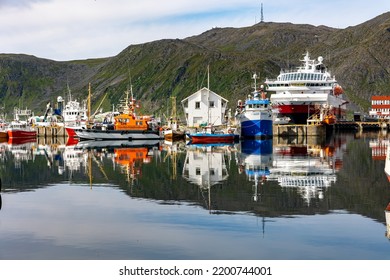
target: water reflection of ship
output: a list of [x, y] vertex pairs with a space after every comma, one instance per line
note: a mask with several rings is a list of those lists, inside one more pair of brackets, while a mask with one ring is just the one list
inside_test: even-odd
[[260, 194], [258, 189], [259, 185], [263, 185], [264, 183], [270, 175], [270, 168], [272, 164], [273, 155], [272, 154], [272, 139], [265, 140], [245, 140], [241, 141], [240, 150], [237, 157], [239, 169], [239, 173], [245, 172], [246, 175], [249, 181], [254, 182], [253, 191], [253, 200], [258, 201], [260, 197]]
[[[234, 147], [233, 145], [226, 145], [199, 144], [195, 145], [187, 145], [187, 152], [182, 173], [182, 176], [189, 182], [199, 186], [200, 191], [206, 202], [208, 208], [211, 212], [211, 187], [222, 183], [227, 180], [228, 176], [229, 176], [226, 163], [226, 157], [231, 157], [231, 152]], [[207, 193], [207, 200], [205, 196]]]
[[166, 154], [163, 161], [166, 162], [171, 165], [172, 169], [170, 176], [171, 179], [176, 179], [177, 175], [177, 155], [185, 150], [185, 142], [183, 141], [171, 141], [165, 140], [162, 144], [162, 148], [166, 153]]
[[114, 160], [121, 168], [122, 173], [126, 175], [126, 180], [129, 184], [130, 188], [130, 191], [132, 191], [139, 177], [142, 176], [142, 165], [150, 163], [154, 155], [154, 150], [152, 146], [142, 146], [138, 147], [117, 147], [113, 149], [114, 156]]
[[385, 211], [386, 227], [386, 236], [389, 240], [390, 238], [390, 203], [389, 203], [386, 208]]
[[273, 144], [273, 163], [270, 172], [269, 180], [277, 180], [281, 187], [290, 187], [297, 188], [301, 195], [309, 206], [311, 200], [315, 198], [322, 199], [326, 188], [330, 187], [332, 183], [336, 182], [336, 172], [342, 167], [342, 152], [345, 148], [345, 141], [339, 139], [335, 139], [326, 145], [316, 143], [315, 138], [311, 139], [309, 137], [306, 143], [289, 145], [281, 143]]
[[27, 161], [33, 160], [33, 152], [35, 148], [36, 150], [36, 139], [34, 138], [28, 138], [24, 139], [9, 139], [8, 142], [4, 142], [3, 144], [4, 148], [7, 152], [11, 154], [14, 160], [15, 168], [20, 169], [21, 167], [21, 163]]

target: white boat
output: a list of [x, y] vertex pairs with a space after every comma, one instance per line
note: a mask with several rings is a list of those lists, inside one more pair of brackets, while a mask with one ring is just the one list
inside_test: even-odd
[[273, 133], [272, 126], [272, 112], [271, 108], [270, 101], [267, 97], [266, 99], [266, 94], [263, 89], [263, 85], [258, 91], [256, 82], [257, 76], [256, 74], [253, 75], [254, 83], [254, 90], [251, 96], [250, 94], [243, 105], [239, 99], [236, 114], [236, 118], [240, 126], [240, 136], [244, 138], [263, 138], [272, 137]]
[[334, 76], [332, 76], [323, 63], [323, 57], [319, 56], [317, 60], [311, 60], [308, 51], [302, 60], [303, 65], [291, 71], [281, 71], [276, 80], [266, 79], [265, 83], [269, 92], [276, 92], [270, 95], [270, 100], [274, 108], [278, 112], [276, 117], [280, 118], [289, 117], [292, 123], [299, 124], [306, 124], [308, 118], [314, 115], [321, 116], [321, 108], [327, 108], [330, 114], [334, 115], [337, 119], [341, 119], [345, 117], [347, 101], [343, 97], [343, 90], [336, 80]]

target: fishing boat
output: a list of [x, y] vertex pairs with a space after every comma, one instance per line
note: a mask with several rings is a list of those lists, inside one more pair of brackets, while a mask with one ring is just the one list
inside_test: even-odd
[[[343, 97], [343, 89], [337, 82], [334, 76], [331, 76], [323, 62], [323, 57], [319, 56], [316, 60], [311, 60], [308, 51], [304, 57], [302, 66], [290, 71], [281, 71], [276, 80], [266, 79], [265, 83], [268, 91], [273, 92], [269, 98], [273, 106], [277, 111], [277, 117], [289, 117], [294, 124], [307, 124], [307, 119], [314, 115], [320, 115], [321, 108], [325, 107], [329, 109], [329, 113], [339, 120], [345, 118], [347, 101]], [[322, 122], [324, 119], [320, 119]]]
[[69, 136], [74, 134], [81, 140], [126, 140], [130, 141], [137, 140], [148, 140], [161, 139], [159, 126], [152, 116], [138, 116], [135, 111], [139, 105], [133, 97], [133, 93], [129, 100], [129, 92], [126, 91], [125, 103], [122, 110], [114, 118], [114, 123], [110, 125], [90, 128], [80, 128], [66, 127]]
[[172, 99], [172, 113], [170, 118], [169, 118], [167, 126], [162, 128], [162, 134], [165, 140], [170, 141], [177, 141], [184, 140], [185, 138], [185, 133], [183, 129], [182, 131], [179, 127], [176, 111], [176, 97], [171, 97]]
[[190, 140], [190, 143], [195, 144], [201, 144], [222, 143], [233, 143], [237, 140], [238, 136], [238, 135], [234, 133], [233, 129], [230, 129], [226, 132], [225, 132], [221, 130], [216, 130], [211, 126], [207, 126], [209, 127], [205, 127], [203, 131], [199, 132], [191, 133], [187, 134]]
[[30, 116], [32, 115], [31, 110], [25, 109], [26, 110], [21, 110], [17, 108], [14, 108], [14, 120], [10, 122], [10, 123], [7, 128], [7, 133], [8, 139], [13, 138], [34, 138], [37, 136], [37, 132], [30, 124], [27, 120], [24, 120], [20, 118], [23, 116]]
[[263, 138], [272, 137], [273, 133], [272, 124], [273, 119], [272, 114], [272, 109], [270, 105], [270, 100], [266, 98], [266, 94], [263, 89], [263, 85], [258, 91], [256, 82], [257, 76], [255, 73], [253, 76], [254, 82], [254, 90], [251, 95], [250, 94], [243, 105], [239, 99], [236, 114], [236, 118], [240, 124], [241, 132], [240, 134], [242, 138]]

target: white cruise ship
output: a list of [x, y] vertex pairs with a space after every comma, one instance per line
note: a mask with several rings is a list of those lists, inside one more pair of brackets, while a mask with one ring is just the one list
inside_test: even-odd
[[307, 124], [307, 119], [317, 114], [321, 121], [329, 114], [336, 119], [341, 119], [345, 117], [347, 101], [343, 99], [343, 90], [334, 77], [328, 71], [323, 62], [323, 57], [319, 56], [317, 60], [311, 60], [308, 51], [302, 60], [303, 65], [291, 71], [286, 71], [282, 70], [276, 80], [266, 79], [265, 83], [268, 91], [272, 92], [270, 99], [274, 109], [277, 113], [277, 118], [287, 118], [291, 119], [291, 123], [302, 124]]

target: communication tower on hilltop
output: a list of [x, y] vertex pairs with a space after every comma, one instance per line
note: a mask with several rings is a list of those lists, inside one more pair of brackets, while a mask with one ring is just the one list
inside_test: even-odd
[[261, 3], [261, 18], [260, 22], [263, 23], [264, 21], [263, 8], [263, 3]]

